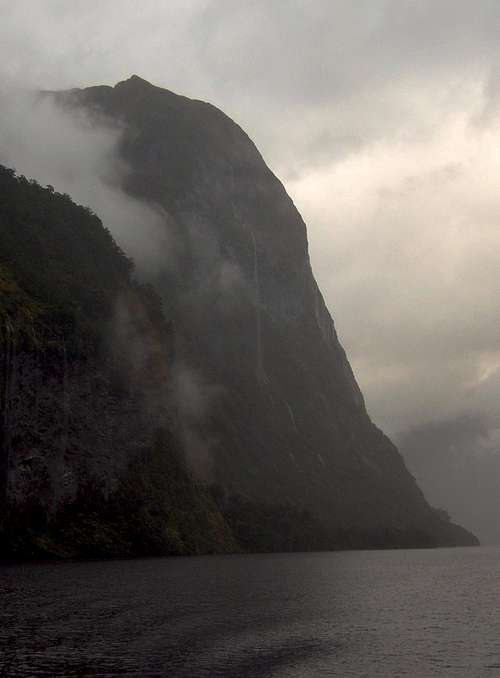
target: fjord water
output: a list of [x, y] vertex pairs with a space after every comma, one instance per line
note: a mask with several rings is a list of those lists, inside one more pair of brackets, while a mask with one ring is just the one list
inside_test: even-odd
[[306, 678], [318, 676], [364, 677], [477, 678], [500, 675], [500, 548], [461, 548], [449, 549], [263, 555], [8, 565], [0, 566], [0, 676], [143, 676], [261, 678], [267, 677]]

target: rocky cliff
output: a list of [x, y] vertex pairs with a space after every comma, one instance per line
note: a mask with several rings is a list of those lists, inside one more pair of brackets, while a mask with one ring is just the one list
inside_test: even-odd
[[120, 127], [119, 159], [127, 169], [120, 188], [156, 212], [168, 244], [163, 265], [134, 274], [133, 263], [123, 254], [95, 214], [54, 191], [0, 168], [0, 548], [2, 555], [115, 555], [225, 552], [230, 551], [474, 544], [475, 538], [428, 504], [393, 444], [373, 425], [311, 270], [305, 226], [294, 205], [247, 135], [218, 109], [153, 86], [136, 76], [120, 84], [48, 95], [69, 112], [83, 108], [95, 122]]
[[131, 262], [123, 255], [95, 215], [51, 189], [44, 189], [0, 166], [0, 556], [79, 556], [218, 552], [237, 549], [228, 527], [207, 491], [195, 482], [185, 465], [168, 408], [172, 338], [155, 293], [133, 280]]
[[[310, 267], [305, 224], [283, 187], [264, 162], [256, 147], [239, 126], [212, 105], [173, 94], [135, 76], [113, 87], [101, 86], [57, 95], [59, 102], [68, 107], [82, 107], [96, 118], [120, 123], [124, 130], [119, 152], [130, 169], [122, 187], [129, 193], [155, 207], [165, 216], [165, 226], [175, 250], [175, 263], [169, 262], [151, 280], [163, 298], [167, 315], [174, 328], [176, 362], [195, 376], [207, 399], [202, 416], [188, 424], [191, 437], [184, 443], [194, 471], [214, 488], [219, 507], [238, 524], [239, 506], [283, 505], [306, 511], [324, 528], [326, 543], [365, 546], [475, 543], [474, 538], [430, 507], [391, 441], [370, 421], [360, 392]], [[184, 417], [180, 401], [179, 416]]]

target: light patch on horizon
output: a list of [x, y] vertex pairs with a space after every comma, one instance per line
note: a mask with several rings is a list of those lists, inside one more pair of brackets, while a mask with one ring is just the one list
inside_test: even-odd
[[372, 415], [387, 430], [394, 432], [434, 418], [447, 417], [475, 406], [476, 389], [500, 368], [495, 358], [500, 347], [500, 323], [498, 314], [500, 223], [500, 120], [493, 118], [487, 126], [476, 124], [484, 103], [481, 90], [470, 88], [469, 109], [447, 116], [428, 137], [378, 141], [332, 164], [287, 182], [287, 186], [306, 222], [315, 225], [310, 247], [315, 272], [336, 319], [340, 337], [346, 346]]

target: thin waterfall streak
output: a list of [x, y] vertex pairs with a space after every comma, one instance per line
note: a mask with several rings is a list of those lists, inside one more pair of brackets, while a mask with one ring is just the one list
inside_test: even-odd
[[61, 446], [63, 455], [67, 453], [69, 418], [69, 400], [68, 377], [67, 375], [68, 371], [68, 365], [66, 343], [63, 338], [63, 376], [62, 380], [63, 402], [63, 421], [61, 437]]
[[254, 233], [251, 230], [251, 236], [253, 245], [254, 261], [254, 286], [256, 315], [256, 354], [257, 360], [256, 369], [258, 378], [264, 378], [262, 347], [262, 324], [261, 317], [260, 294], [260, 289], [258, 263], [257, 247]]

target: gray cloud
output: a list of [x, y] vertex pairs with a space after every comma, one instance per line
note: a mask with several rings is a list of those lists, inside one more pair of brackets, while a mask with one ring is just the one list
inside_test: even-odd
[[[500, 207], [496, 184], [498, 169], [496, 147], [500, 140], [499, 124], [478, 131], [469, 126], [461, 111], [429, 139], [379, 143], [326, 170], [318, 170], [296, 181], [292, 191], [318, 229], [320, 237], [310, 243], [318, 276], [329, 300], [335, 297], [338, 323], [367, 392], [369, 403], [387, 427], [394, 429], [448, 412], [450, 408], [466, 407], [471, 388], [479, 388], [485, 371], [498, 367], [499, 329], [497, 300], [500, 278], [496, 254], [500, 245], [497, 224]], [[333, 197], [330, 204], [320, 199], [329, 189]]]
[[126, 253], [133, 257], [139, 269], [151, 271], [168, 263], [174, 245], [168, 236], [168, 216], [159, 209], [131, 198], [119, 187], [128, 168], [118, 160], [117, 148], [122, 132], [121, 128], [95, 124], [81, 113], [71, 114], [58, 106], [48, 97], [41, 97], [18, 90], [3, 90], [0, 125], [0, 162], [15, 169], [19, 173], [35, 179], [43, 185], [52, 185], [60, 192], [68, 193], [76, 201], [92, 208], [104, 222]]

